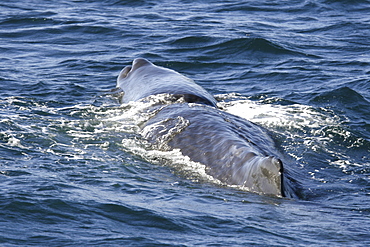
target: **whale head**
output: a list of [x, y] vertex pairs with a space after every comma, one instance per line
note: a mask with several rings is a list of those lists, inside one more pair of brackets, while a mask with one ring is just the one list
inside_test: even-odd
[[122, 69], [117, 79], [117, 84], [118, 86], [119, 82], [127, 77], [129, 73], [133, 73], [139, 68], [144, 66], [153, 65], [152, 63], [145, 59], [141, 58], [138, 58], [133, 61], [132, 66], [127, 66]]
[[213, 96], [211, 95], [204, 89], [189, 78], [173, 70], [155, 65], [149, 61], [143, 58], [137, 58], [132, 63], [132, 65], [124, 67], [117, 78], [117, 87], [123, 90], [122, 104], [131, 101], [136, 101], [152, 95], [163, 94], [167, 94], [184, 97], [185, 101], [192, 103], [200, 103], [215, 106], [217, 103]]

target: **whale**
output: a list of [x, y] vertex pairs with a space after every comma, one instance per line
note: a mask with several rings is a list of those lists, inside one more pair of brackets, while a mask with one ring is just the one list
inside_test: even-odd
[[168, 100], [152, 106], [150, 118], [140, 125], [142, 137], [157, 149], [168, 151], [177, 149], [185, 156], [189, 157], [191, 161], [198, 162], [204, 165], [206, 174], [226, 185], [236, 186], [246, 191], [272, 196], [293, 198], [297, 197], [294, 181], [290, 176], [282, 160], [283, 155], [277, 147], [268, 130], [243, 118], [230, 114], [218, 108], [216, 99], [207, 91], [191, 79], [171, 69], [156, 65], [143, 58], [135, 58], [131, 65], [124, 67], [118, 75], [116, 87], [120, 92], [120, 103], [127, 103], [133, 101], [141, 101], [157, 95], [166, 95]]

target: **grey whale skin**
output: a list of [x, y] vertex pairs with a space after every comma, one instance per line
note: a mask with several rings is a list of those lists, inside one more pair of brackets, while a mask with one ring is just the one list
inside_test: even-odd
[[293, 180], [287, 174], [280, 159], [281, 155], [276, 148], [274, 142], [265, 129], [244, 119], [220, 110], [216, 107], [217, 103], [213, 96], [200, 86], [190, 79], [173, 70], [155, 65], [143, 58], [138, 58], [133, 61], [132, 66], [126, 66], [120, 73], [117, 79], [117, 89], [122, 91], [121, 103], [141, 100], [152, 95], [165, 94], [172, 99], [172, 103], [155, 104], [152, 108], [153, 116], [141, 126], [143, 136], [151, 143], [165, 150], [179, 149], [183, 155], [188, 156], [192, 161], [199, 162], [205, 165], [207, 174], [226, 184], [240, 186], [245, 190], [262, 194], [292, 198], [296, 196]]

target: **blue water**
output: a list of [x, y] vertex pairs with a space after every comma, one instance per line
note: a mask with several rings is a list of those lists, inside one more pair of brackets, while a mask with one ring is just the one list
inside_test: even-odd
[[[370, 44], [370, 2], [366, 0], [348, 1], [337, 0], [291, 1], [154, 1], [146, 0], [124, 1], [113, 0], [99, 1], [5, 1], [0, 2], [0, 245], [7, 246], [264, 246], [362, 246], [370, 244]], [[177, 153], [163, 153], [144, 148], [136, 131], [140, 121], [134, 111], [141, 106], [133, 104], [120, 106], [117, 99], [108, 93], [114, 86], [119, 71], [137, 57], [144, 57], [159, 65], [176, 70], [191, 78], [216, 96], [222, 109], [268, 128], [291, 163], [290, 169], [305, 189], [301, 199], [290, 199], [269, 197], [218, 184], [203, 174], [199, 167]]]

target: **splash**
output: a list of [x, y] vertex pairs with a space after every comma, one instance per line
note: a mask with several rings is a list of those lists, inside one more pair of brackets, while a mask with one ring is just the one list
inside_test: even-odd
[[[4, 118], [0, 121], [0, 147], [20, 153], [24, 160], [31, 160], [33, 155], [49, 157], [58, 164], [73, 161], [83, 163], [104, 163], [108, 160], [116, 162], [120, 159], [125, 158], [125, 154], [117, 158], [117, 153], [124, 153], [133, 154], [153, 164], [168, 166], [173, 172], [193, 181], [204, 181], [222, 185], [219, 181], [206, 174], [205, 166], [199, 163], [191, 161], [178, 150], [168, 151], [163, 147], [159, 150], [145, 141], [145, 134], [151, 132], [141, 128], [142, 124], [147, 121], [160, 110], [162, 105], [177, 103], [182, 103], [180, 99], [174, 99], [167, 95], [158, 95], [136, 102], [131, 102], [118, 106], [109, 102], [104, 102], [98, 106], [83, 104], [72, 106], [53, 106], [49, 104], [20, 97], [10, 97], [0, 101], [0, 109]], [[325, 184], [331, 179], [326, 175], [320, 175], [331, 167], [339, 168], [343, 173], [367, 173], [368, 162], [362, 163], [354, 160], [353, 155], [345, 154], [354, 150], [364, 150], [362, 156], [356, 160], [365, 159], [369, 144], [365, 139], [358, 137], [345, 126], [346, 119], [325, 108], [319, 108], [298, 104], [279, 104], [279, 99], [272, 98], [256, 100], [231, 94], [217, 96], [220, 100], [218, 106], [224, 111], [239, 116], [264, 127], [272, 132], [284, 152], [294, 160], [308, 175], [311, 179]], [[164, 137], [170, 139], [172, 135], [182, 131], [189, 124], [183, 119], [179, 118], [165, 121], [172, 121], [172, 127]], [[160, 123], [154, 127], [161, 128]]]
[[[305, 167], [306, 171], [312, 179], [317, 180], [323, 183], [327, 183], [330, 178], [328, 174], [320, 175], [324, 171], [331, 166], [338, 168], [344, 173], [354, 170], [360, 170], [365, 173], [369, 163], [359, 164], [357, 160], [364, 159], [369, 151], [369, 142], [363, 138], [358, 136], [345, 125], [350, 121], [344, 116], [338, 115], [333, 111], [323, 108], [317, 108], [310, 106], [298, 104], [279, 104], [279, 99], [269, 98], [256, 101], [245, 97], [238, 96], [234, 94], [227, 94], [225, 95], [218, 95], [222, 102], [219, 102], [219, 107], [230, 113], [241, 117], [258, 124], [272, 131], [285, 153], [298, 163], [301, 168]], [[359, 153], [360, 158], [351, 157], [347, 152]]]

